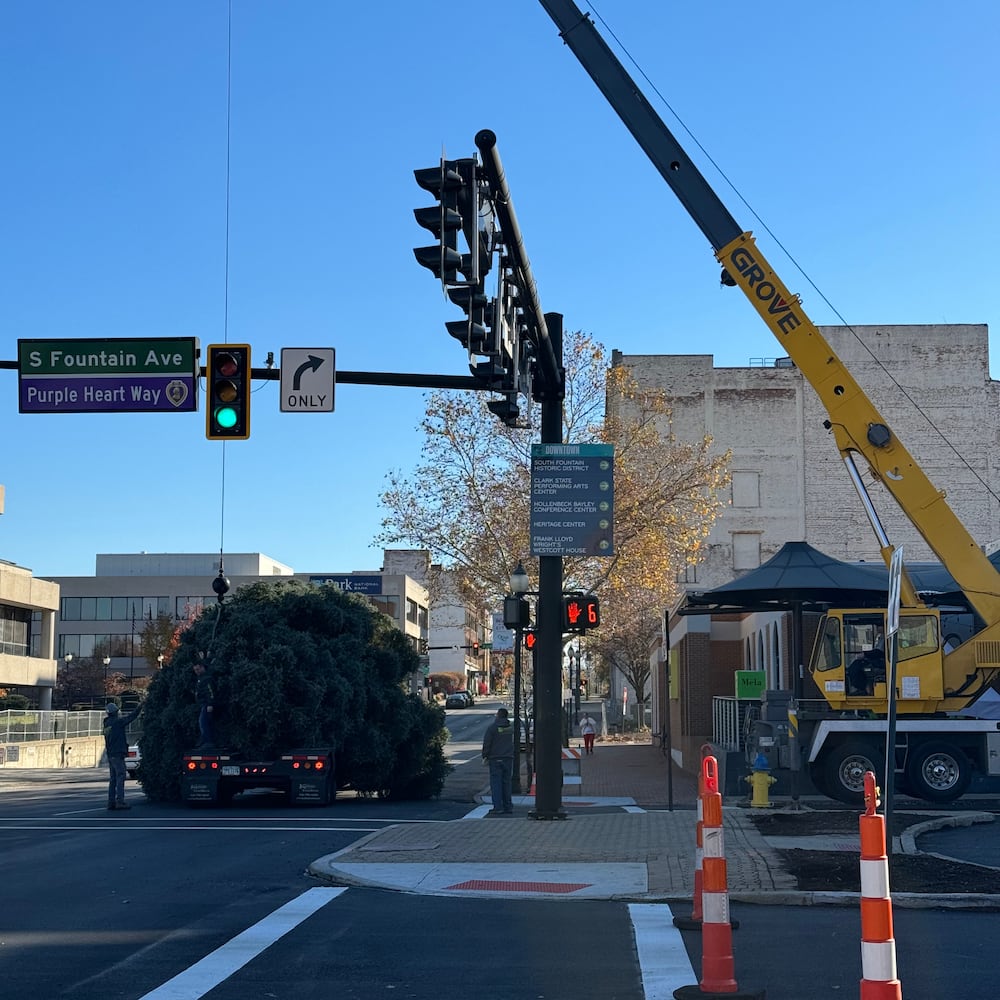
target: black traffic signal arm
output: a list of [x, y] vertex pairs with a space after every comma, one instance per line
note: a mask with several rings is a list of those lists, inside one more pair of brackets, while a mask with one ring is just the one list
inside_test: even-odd
[[[722, 268], [723, 284], [738, 285], [821, 400], [830, 418], [827, 422], [888, 563], [893, 550], [853, 461], [858, 453], [951, 574], [988, 627], [978, 638], [1000, 638], [1000, 581], [996, 570], [910, 453], [892, 433], [885, 420], [802, 309], [798, 296], [789, 292], [757, 248], [751, 234], [740, 227], [588, 19], [572, 0], [540, 0], [562, 37], [710, 243]], [[953, 672], [946, 671], [946, 688], [955, 690], [976, 667], [969, 643], [949, 655]], [[903, 602], [910, 606], [921, 604], [904, 569], [902, 584]]]
[[[481, 381], [471, 376], [461, 376], [406, 373], [363, 372], [338, 370], [335, 374], [335, 383], [342, 384], [379, 385], [437, 389], [489, 389]], [[280, 368], [252, 368], [252, 379], [280, 381]], [[206, 374], [204, 366], [201, 370], [202, 377]], [[0, 368], [5, 367], [0, 361]]]
[[482, 156], [484, 170], [494, 197], [494, 207], [503, 236], [505, 248], [517, 277], [517, 283], [524, 296], [522, 307], [529, 339], [535, 345], [539, 378], [535, 385], [533, 393], [536, 399], [562, 399], [564, 395], [564, 371], [556, 354], [539, 301], [536, 286], [515, 213], [511, 196], [496, 147], [497, 137], [491, 130], [483, 129], [475, 137], [475, 143]]

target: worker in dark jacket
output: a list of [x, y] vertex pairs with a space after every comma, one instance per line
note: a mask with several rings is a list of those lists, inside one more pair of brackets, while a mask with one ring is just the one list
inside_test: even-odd
[[487, 729], [483, 739], [482, 756], [489, 767], [492, 808], [489, 815], [508, 815], [513, 813], [512, 797], [512, 782], [514, 751], [514, 728], [506, 708], [499, 708], [494, 720]]
[[125, 802], [125, 787], [126, 773], [125, 760], [128, 750], [127, 727], [137, 718], [141, 711], [141, 704], [131, 712], [122, 716], [117, 703], [109, 702], [106, 707], [106, 714], [102, 726], [110, 775], [108, 790], [108, 810], [127, 810], [131, 807]]
[[200, 653], [192, 668], [197, 678], [195, 694], [199, 709], [199, 726], [200, 740], [199, 747], [204, 748], [215, 747], [214, 724], [215, 702], [216, 698], [212, 674], [204, 661], [204, 654]]

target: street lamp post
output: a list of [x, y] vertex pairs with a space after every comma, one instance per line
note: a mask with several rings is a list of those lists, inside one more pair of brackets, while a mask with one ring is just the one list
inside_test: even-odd
[[106, 655], [103, 657], [104, 675], [104, 694], [107, 695], [108, 691], [108, 670], [111, 660], [110, 655]]
[[[528, 624], [525, 613], [527, 606], [524, 596], [528, 591], [530, 580], [520, 560], [509, 580], [510, 591], [514, 596], [513, 601], [515, 614], [505, 617], [515, 625], [514, 668], [514, 762], [512, 785], [512, 791], [518, 794], [522, 792], [520, 751], [521, 739], [521, 664], [523, 633], [524, 627]], [[526, 731], [529, 725], [525, 720]]]
[[162, 668], [165, 657], [163, 653], [157, 654], [158, 669], [162, 671]]

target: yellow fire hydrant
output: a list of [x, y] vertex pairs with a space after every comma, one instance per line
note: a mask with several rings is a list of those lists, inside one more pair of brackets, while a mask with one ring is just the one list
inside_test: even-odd
[[752, 788], [751, 807], [756, 808], [768, 808], [773, 805], [769, 800], [769, 788], [778, 780], [770, 774], [766, 755], [759, 752], [754, 761], [752, 773], [744, 779]]

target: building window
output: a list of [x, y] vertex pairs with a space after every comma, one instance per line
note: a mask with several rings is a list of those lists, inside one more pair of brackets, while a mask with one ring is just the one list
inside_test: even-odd
[[174, 617], [179, 620], [186, 620], [197, 616], [200, 612], [208, 598], [202, 596], [193, 595], [189, 596], [174, 598]]
[[398, 623], [399, 620], [399, 599], [398, 595], [381, 595], [367, 594], [366, 597], [376, 608], [380, 612], [388, 616]]
[[733, 570], [738, 571], [754, 569], [760, 567], [760, 534], [755, 532], [741, 532], [732, 534], [733, 560]]
[[24, 656], [28, 655], [31, 623], [31, 610], [0, 605], [0, 652], [11, 655]]
[[732, 501], [733, 507], [742, 508], [756, 508], [760, 506], [760, 476], [759, 472], [743, 471], [733, 471], [731, 475], [732, 491]]

